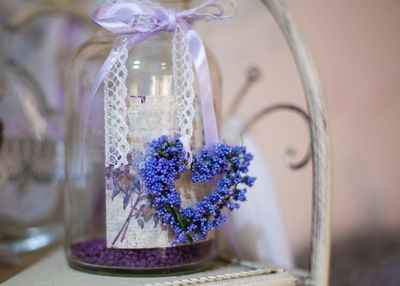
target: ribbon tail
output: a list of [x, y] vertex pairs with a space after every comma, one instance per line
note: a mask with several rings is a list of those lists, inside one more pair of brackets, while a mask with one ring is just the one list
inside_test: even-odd
[[80, 161], [81, 175], [83, 176], [85, 172], [85, 165], [84, 154], [86, 146], [87, 140], [87, 136], [89, 121], [95, 98], [98, 90], [100, 86], [112, 67], [115, 50], [113, 50], [109, 55], [105, 61], [96, 75], [94, 83], [90, 90], [88, 106], [84, 122], [83, 137], [79, 150], [80, 154]]
[[181, 21], [179, 24], [185, 33], [186, 43], [191, 53], [192, 59], [197, 75], [200, 94], [200, 98], [205, 140], [206, 145], [213, 145], [218, 143], [218, 130], [215, 110], [213, 98], [212, 85], [208, 62], [205, 47], [199, 35], [188, 23]]

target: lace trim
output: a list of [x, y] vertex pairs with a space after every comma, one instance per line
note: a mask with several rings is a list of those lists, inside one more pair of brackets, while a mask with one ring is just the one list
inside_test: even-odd
[[179, 127], [179, 132], [184, 148], [188, 155], [188, 165], [192, 164], [191, 145], [191, 140], [193, 133], [193, 121], [195, 113], [193, 105], [195, 94], [193, 85], [194, 83], [194, 78], [192, 58], [185, 39], [185, 35], [182, 29], [177, 25], [173, 38], [172, 58], [173, 62], [174, 91], [177, 99], [177, 116]]
[[116, 49], [112, 51], [113, 55], [113, 60], [112, 67], [109, 72], [104, 81], [104, 95], [105, 117], [105, 163], [107, 167], [111, 165], [115, 168], [120, 167], [127, 164], [127, 156], [129, 152], [128, 134], [129, 128], [127, 124], [127, 119], [128, 109], [126, 100], [128, 93], [126, 85], [126, 81], [128, 73], [126, 65], [128, 54], [127, 39], [125, 38], [120, 46]]

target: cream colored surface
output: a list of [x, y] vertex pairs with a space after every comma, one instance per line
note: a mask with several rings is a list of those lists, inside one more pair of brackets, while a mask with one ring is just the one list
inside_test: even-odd
[[[72, 285], [77, 286], [95, 285], [100, 286], [126, 286], [139, 285], [143, 286], [192, 285], [222, 286], [235, 285], [251, 285], [256, 286], [260, 285], [277, 286], [292, 286], [296, 285], [296, 279], [282, 270], [276, 269], [275, 273], [271, 273], [272, 269], [267, 269], [251, 270], [241, 266], [236, 266], [220, 267], [214, 270], [190, 275], [152, 278], [114, 277], [89, 274], [71, 269], [67, 264], [62, 249], [54, 253], [44, 260], [1, 285], [10, 286], [18, 286], [22, 285], [29, 286], [68, 286]], [[181, 281], [178, 283], [173, 283], [176, 281]]]

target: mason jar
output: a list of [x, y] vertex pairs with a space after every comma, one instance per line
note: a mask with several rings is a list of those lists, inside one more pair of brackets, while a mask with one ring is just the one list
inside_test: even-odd
[[[64, 145], [63, 138], [59, 136], [60, 131], [56, 121], [57, 115], [50, 111], [46, 103], [45, 98], [39, 86], [29, 73], [8, 55], [9, 48], [4, 46], [8, 41], [0, 42], [0, 252], [4, 255], [35, 250], [46, 246], [62, 236], [62, 191], [64, 176]], [[7, 34], [5, 30], [0, 29], [2, 40]]]
[[[174, 77], [172, 52], [173, 32], [158, 32], [128, 51], [127, 58], [122, 64], [113, 66], [112, 71], [108, 73], [95, 96], [90, 96], [97, 75], [116, 42], [118, 38], [111, 33], [101, 30], [78, 50], [68, 65], [66, 87], [66, 186], [65, 213], [66, 253], [69, 264], [75, 268], [87, 271], [110, 274], [116, 273], [137, 275], [148, 274], [167, 274], [196, 271], [208, 266], [216, 254], [216, 241], [215, 232], [208, 235], [206, 239], [190, 243], [173, 244], [174, 237], [170, 229], [162, 224], [152, 208], [138, 168], [143, 164], [143, 153], [147, 145], [153, 140], [165, 134], [177, 134], [179, 129], [177, 114], [179, 102], [174, 91]], [[128, 130], [126, 141], [128, 145], [130, 168], [125, 166], [112, 170], [106, 164], [107, 152], [106, 139], [110, 132], [119, 132], [108, 127], [106, 112], [110, 104], [105, 98], [106, 92], [120, 92], [122, 79], [125, 83], [127, 95], [124, 103], [127, 107], [127, 116], [121, 119]], [[174, 183], [181, 196], [183, 207], [194, 204], [212, 191], [212, 184], [193, 184], [190, 174], [186, 172]], [[195, 79], [194, 84], [195, 95], [193, 104], [194, 116], [192, 124], [193, 131], [190, 141], [190, 148], [194, 153], [205, 144], [204, 134], [198, 87]], [[218, 114], [218, 104], [220, 100], [220, 76], [218, 66], [212, 54], [208, 50], [208, 55], [215, 106]], [[200, 2], [194, 1], [158, 1], [165, 7], [182, 9]]]

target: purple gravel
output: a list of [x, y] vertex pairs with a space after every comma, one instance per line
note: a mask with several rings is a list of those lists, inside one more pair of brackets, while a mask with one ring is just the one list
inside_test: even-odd
[[213, 250], [213, 243], [210, 241], [199, 243], [168, 248], [136, 249], [119, 249], [107, 248], [105, 239], [100, 238], [82, 242], [71, 245], [71, 251], [74, 258], [82, 262], [98, 265], [107, 266], [133, 268], [161, 268], [166, 267], [181, 266], [193, 263], [201, 262], [209, 257]]

